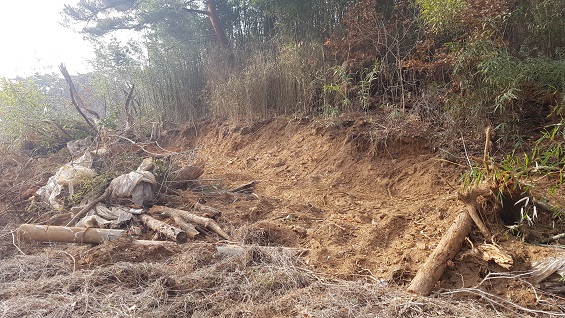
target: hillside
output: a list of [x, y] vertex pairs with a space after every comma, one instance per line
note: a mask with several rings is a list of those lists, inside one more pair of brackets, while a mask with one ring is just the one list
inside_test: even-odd
[[[54, 211], [34, 210], [17, 196], [45, 181], [45, 173], [52, 173], [69, 158], [64, 150], [48, 158], [35, 158], [22, 154], [3, 154], [2, 171], [11, 184], [2, 195], [0, 285], [1, 317], [68, 317], [72, 316], [115, 317], [413, 317], [514, 317], [564, 313], [562, 298], [534, 290], [528, 282], [511, 275], [531, 268], [531, 264], [550, 255], [558, 255], [558, 250], [525, 243], [511, 235], [503, 224], [490, 224], [500, 247], [512, 255], [515, 263], [510, 272], [494, 263], [481, 260], [470, 253], [471, 244], [465, 243], [436, 286], [436, 297], [422, 297], [403, 291], [456, 217], [466, 206], [457, 200], [458, 178], [466, 169], [464, 146], [455, 138], [449, 139], [437, 128], [409, 116], [396, 122], [379, 113], [319, 119], [283, 117], [249, 124], [232, 122], [202, 121], [166, 131], [158, 144], [149, 144], [144, 148], [154, 153], [165, 150], [186, 154], [178, 159], [198, 163], [205, 168], [198, 185], [176, 193], [160, 192], [156, 203], [184, 209], [196, 200], [222, 211], [216, 222], [244, 249], [231, 254], [220, 253], [216, 246], [223, 239], [211, 232], [182, 244], [138, 246], [125, 239], [105, 242], [101, 245], [71, 244], [32, 244], [16, 241], [12, 232], [21, 223], [38, 221], [46, 217], [37, 211], [53, 216]], [[150, 156], [128, 141], [110, 139], [109, 146], [114, 157], [127, 158]], [[257, 180], [253, 196], [240, 196], [216, 190], [229, 189]], [[483, 151], [481, 137], [468, 135], [465, 148], [472, 155]], [[480, 244], [483, 240], [477, 228], [473, 228], [469, 243]], [[490, 273], [507, 273], [506, 277], [483, 280]], [[554, 232], [564, 231], [560, 224]], [[142, 238], [153, 238], [148, 232]]]

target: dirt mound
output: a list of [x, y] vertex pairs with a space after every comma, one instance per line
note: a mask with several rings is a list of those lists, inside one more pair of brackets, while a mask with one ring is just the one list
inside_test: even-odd
[[[224, 217], [232, 221], [235, 228], [254, 221], [253, 227], [264, 235], [254, 243], [309, 248], [311, 252], [306, 261], [314, 268], [342, 278], [371, 276], [377, 279], [408, 279], [427, 256], [455, 216], [465, 207], [457, 201], [455, 186], [459, 172], [457, 167], [440, 161], [433, 149], [433, 131], [418, 121], [410, 122], [393, 130], [370, 118], [335, 122], [313, 121], [308, 122], [279, 119], [254, 124], [250, 127], [223, 125], [203, 128], [199, 133], [198, 156], [205, 159], [208, 168], [203, 178], [224, 178], [228, 186], [252, 180], [260, 180], [256, 193], [262, 198], [258, 201], [239, 202], [223, 207]], [[468, 283], [477, 282], [479, 276]]]
[[[543, 314], [539, 310], [565, 310], [533, 292], [531, 287], [516, 279], [490, 279], [489, 274], [507, 271], [493, 262], [480, 261], [469, 254], [470, 246], [465, 246], [444, 274], [436, 289], [456, 289], [462, 292], [439, 292], [439, 299], [419, 297], [401, 292], [456, 217], [465, 207], [457, 198], [457, 181], [462, 167], [439, 157], [440, 131], [413, 118], [394, 122], [375, 115], [324, 120], [279, 118], [251, 124], [204, 122], [167, 132], [160, 146], [175, 151], [194, 149], [196, 158], [205, 165], [201, 188], [183, 191], [179, 196], [162, 196], [160, 204], [181, 207], [198, 200], [223, 212], [217, 221], [235, 241], [253, 247], [230, 257], [217, 253], [214, 243], [220, 239], [212, 236], [179, 246], [137, 246], [126, 240], [110, 241], [95, 247], [77, 246], [29, 247], [32, 256], [14, 256], [18, 252], [10, 240], [0, 246], [9, 259], [0, 266], [1, 278], [0, 302], [10, 316], [20, 316], [35, 310], [30, 316], [57, 316], [90, 315], [96, 316], [289, 317], [364, 317], [368, 315], [429, 317], [459, 316], [477, 317], [508, 316]], [[522, 244], [509, 235], [499, 244], [514, 255], [514, 271], [529, 269], [532, 262], [543, 258], [549, 253], [541, 247]], [[253, 196], [233, 196], [213, 189], [230, 189], [254, 180], [258, 181]], [[475, 286], [486, 283], [488, 292], [499, 298], [488, 298], [489, 305], [477, 300], [486, 296]], [[291, 257], [275, 247], [302, 249], [301, 257]], [[9, 224], [4, 224], [3, 238], [11, 239]], [[481, 241], [479, 232], [471, 234], [471, 242]], [[17, 265], [22, 262], [28, 264], [18, 272]]]

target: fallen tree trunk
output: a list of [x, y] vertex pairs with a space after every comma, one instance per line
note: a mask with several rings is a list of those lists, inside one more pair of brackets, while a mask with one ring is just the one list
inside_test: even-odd
[[100, 243], [104, 241], [112, 240], [117, 238], [124, 233], [125, 230], [92, 228], [54, 226], [30, 224], [22, 224], [17, 230], [17, 234], [19, 239], [27, 241], [46, 242], [82, 243]]
[[228, 234], [222, 230], [220, 226], [213, 220], [209, 218], [199, 216], [184, 210], [175, 209], [163, 206], [154, 206], [148, 211], [151, 213], [160, 213], [164, 214], [169, 213], [174, 213], [182, 217], [185, 221], [200, 225], [206, 228], [211, 230], [219, 235], [226, 240], [231, 240]]
[[434, 286], [443, 273], [448, 263], [458, 252], [464, 239], [469, 235], [473, 222], [470, 214], [466, 212], [461, 212], [444, 235], [436, 248], [428, 257], [424, 263], [419, 269], [416, 275], [407, 288], [408, 291], [424, 295], [428, 295], [432, 290]]
[[185, 243], [187, 240], [187, 234], [183, 230], [173, 226], [167, 224], [152, 217], [148, 215], [144, 214], [140, 215], [140, 219], [144, 225], [157, 232], [162, 234], [178, 243]]

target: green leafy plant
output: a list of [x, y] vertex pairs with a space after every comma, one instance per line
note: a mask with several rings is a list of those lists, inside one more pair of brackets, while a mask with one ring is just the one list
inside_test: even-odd
[[462, 20], [461, 18], [463, 11], [466, 7], [466, 2], [459, 0], [417, 0], [415, 1], [419, 8], [424, 22], [430, 27], [433, 32], [445, 32], [443, 31], [453, 32], [462, 27]]
[[358, 98], [361, 104], [361, 108], [366, 111], [370, 106], [371, 101], [370, 100], [371, 93], [371, 89], [374, 83], [377, 79], [377, 77], [380, 71], [380, 66], [378, 60], [375, 60], [372, 68], [363, 70], [362, 79], [359, 83], [360, 87], [360, 90], [358, 94]]

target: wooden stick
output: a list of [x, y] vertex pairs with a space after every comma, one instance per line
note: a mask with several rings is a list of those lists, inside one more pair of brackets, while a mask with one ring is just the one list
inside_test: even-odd
[[250, 182], [235, 188], [230, 190], [228, 190], [228, 192], [237, 193], [251, 193], [257, 183], [257, 181], [254, 181]]
[[110, 188], [107, 188], [103, 194], [101, 196], [97, 198], [87, 205], [76, 214], [66, 225], [67, 227], [75, 225], [79, 219], [80, 220], [83, 217], [100, 202], [108, 197], [110, 193]]
[[157, 245], [162, 246], [170, 246], [168, 247], [179, 246], [173, 242], [169, 241], [163, 241], [143, 240], [134, 240], [136, 239], [132, 240], [132, 244], [136, 245], [145, 246], [153, 246]]
[[408, 287], [408, 291], [424, 295], [428, 295], [432, 290], [437, 281], [439, 280], [445, 269], [448, 261], [452, 259], [460, 249], [462, 243], [466, 236], [470, 233], [473, 220], [468, 212], [461, 212], [444, 235], [433, 252], [428, 257], [424, 263], [419, 269], [416, 275]]
[[17, 230], [18, 238], [28, 241], [45, 242], [83, 243], [100, 243], [104, 241], [116, 239], [117, 238], [124, 233], [124, 230], [92, 228], [54, 226], [30, 224], [22, 224]]
[[492, 139], [491, 141], [492, 135], [492, 129], [489, 125], [486, 129], [485, 134], [486, 136], [484, 149], [483, 160], [485, 164], [487, 175], [490, 173], [489, 157], [489, 153], [492, 147]]
[[556, 235], [545, 239], [540, 242], [542, 243], [548, 243], [559, 240], [565, 238], [565, 233], [561, 233], [561, 234]]
[[220, 228], [215, 221], [209, 218], [199, 216], [194, 214], [187, 211], [175, 209], [163, 206], [154, 206], [148, 211], [151, 213], [165, 213], [165, 211], [173, 211], [179, 215], [185, 220], [195, 224], [200, 225], [213, 231], [219, 235], [226, 240], [230, 240], [229, 235]]
[[185, 243], [187, 240], [187, 234], [183, 230], [173, 226], [167, 224], [161, 221], [157, 220], [150, 216], [145, 214], [140, 215], [140, 219], [144, 225], [157, 232], [162, 234], [178, 243]]

